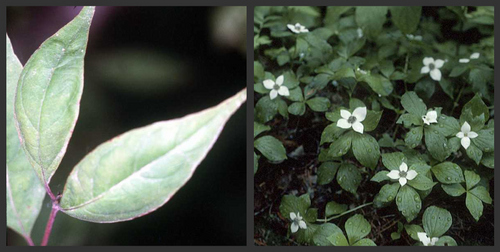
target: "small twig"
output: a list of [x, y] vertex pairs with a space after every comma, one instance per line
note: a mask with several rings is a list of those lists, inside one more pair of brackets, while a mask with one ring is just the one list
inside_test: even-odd
[[58, 211], [60, 210], [60, 205], [59, 207], [57, 200], [58, 202], [59, 197], [53, 202], [52, 207], [52, 209], [48, 220], [47, 223], [43, 239], [41, 245], [42, 246], [47, 246], [48, 242], [52, 229], [54, 221]]

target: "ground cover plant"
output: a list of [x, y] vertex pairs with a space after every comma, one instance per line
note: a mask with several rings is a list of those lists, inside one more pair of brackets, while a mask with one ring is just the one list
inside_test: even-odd
[[[32, 237], [32, 231], [42, 209], [45, 196], [50, 198], [49, 206], [51, 210], [40, 245], [47, 245], [58, 213], [62, 213], [74, 220], [103, 224], [129, 221], [155, 212], [170, 200], [187, 182], [215, 144], [226, 123], [246, 100], [246, 88], [213, 106], [177, 119], [154, 121], [142, 127], [131, 129], [101, 144], [93, 150], [89, 150], [80, 162], [74, 166], [64, 185], [64, 189], [58, 193], [49, 186], [62, 161], [77, 124], [84, 87], [84, 63], [95, 7], [88, 6], [82, 8], [76, 17], [42, 43], [23, 67], [16, 54], [16, 50], [7, 34], [6, 39], [6, 96], [7, 158], [6, 163], [7, 227], [20, 235], [28, 245], [39, 244]], [[185, 203], [180, 210], [189, 206]]]
[[254, 8], [254, 185], [255, 245], [375, 246], [394, 245], [444, 246], [465, 245], [493, 245], [494, 165], [494, 58], [493, 7], [456, 6], [450, 7], [369, 7], [335, 6], [329, 7], [263, 6]]

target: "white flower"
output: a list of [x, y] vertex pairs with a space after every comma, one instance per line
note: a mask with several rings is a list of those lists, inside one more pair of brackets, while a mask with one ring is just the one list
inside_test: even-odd
[[466, 63], [470, 62], [470, 60], [466, 58], [461, 58], [463, 59], [459, 59], [459, 63]]
[[417, 235], [419, 239], [423, 244], [425, 246], [434, 246], [437, 241], [440, 239], [436, 237], [430, 238], [429, 238], [425, 232], [417, 232]]
[[465, 58], [459, 59], [459, 62], [462, 63], [466, 63], [470, 62], [470, 59], [477, 59], [480, 57], [480, 53], [474, 52], [476, 53], [471, 54], [469, 58], [471, 58], [469, 59]]
[[398, 179], [401, 186], [403, 186], [408, 182], [406, 181], [411, 180], [415, 178], [418, 174], [416, 171], [412, 170], [408, 170], [408, 167], [406, 163], [404, 162], [403, 161], [399, 168], [399, 172], [398, 170], [391, 170], [387, 175], [389, 178], [394, 179]]
[[355, 31], [357, 31], [358, 37], [358, 38], [362, 38], [363, 36], [363, 30], [360, 28], [359, 28]]
[[418, 35], [415, 36], [411, 34], [407, 34], [406, 36], [409, 40], [413, 40], [422, 41], [422, 36]]
[[455, 136], [461, 139], [461, 144], [466, 150], [470, 145], [470, 140], [471, 138], [475, 138], [479, 135], [475, 132], [471, 131], [471, 129], [470, 125], [466, 122], [465, 121], [461, 128], [461, 132], [458, 132]]
[[285, 76], [281, 75], [276, 79], [276, 82], [270, 79], [264, 80], [263, 83], [264, 87], [271, 90], [270, 92], [270, 96], [271, 100], [277, 97], [278, 94], [282, 96], [290, 96], [289, 91], [287, 87], [282, 85], [284, 81], [284, 77]]
[[424, 124], [430, 125], [432, 123], [437, 123], [437, 112], [435, 111], [428, 111], [426, 115], [422, 116], [422, 117]]
[[357, 71], [362, 74], [365, 75], [367, 74], [367, 71], [363, 70], [358, 67], [356, 70]]
[[298, 211], [296, 215], [294, 212], [291, 212], [290, 215], [291, 221], [292, 219], [291, 229], [292, 233], [294, 233], [298, 231], [299, 227], [302, 229], [307, 229], [307, 225], [306, 224], [302, 219], [299, 212]]
[[431, 57], [425, 57], [423, 60], [424, 67], [421, 68], [421, 74], [430, 73], [430, 75], [433, 80], [440, 81], [441, 79], [441, 71], [438, 69], [440, 68], [444, 65], [444, 61], [440, 59], [435, 60]]
[[362, 134], [363, 132], [364, 127], [362, 123], [361, 123], [366, 117], [367, 111], [366, 107], [359, 107], [354, 110], [352, 114], [349, 111], [345, 110], [341, 110], [340, 113], [342, 118], [337, 121], [337, 126], [344, 129], [348, 129], [352, 127], [354, 131], [358, 132]]
[[296, 25], [288, 24], [287, 25], [287, 26], [292, 32], [297, 33], [306, 33], [310, 31], [299, 23], [294, 24]]
[[474, 52], [476, 53], [474, 53], [470, 55], [470, 59], [478, 59], [480, 57], [480, 53]]

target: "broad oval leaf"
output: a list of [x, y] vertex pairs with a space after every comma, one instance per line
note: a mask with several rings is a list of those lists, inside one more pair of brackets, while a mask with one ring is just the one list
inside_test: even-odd
[[349, 218], [345, 224], [345, 228], [346, 232], [349, 242], [351, 245], [355, 243], [369, 234], [371, 230], [371, 226], [369, 222], [360, 214], [357, 214]]
[[397, 198], [396, 203], [399, 210], [406, 219], [408, 223], [409, 222], [416, 218], [421, 208], [422, 204], [419, 194], [411, 187], [404, 185], [399, 191], [396, 198]]
[[80, 101], [83, 90], [83, 73], [84, 59], [90, 25], [94, 12], [94, 7], [84, 7], [78, 16], [48, 39], [35, 51], [26, 64], [19, 79], [15, 104], [15, 114], [22, 145], [31, 163], [42, 182], [48, 184], [60, 163], [65, 153], [79, 114]]
[[422, 218], [423, 226], [425, 231], [429, 237], [439, 237], [443, 235], [451, 226], [452, 222], [452, 217], [449, 211], [445, 209], [434, 206], [430, 206], [425, 210]]
[[402, 32], [406, 34], [410, 34], [414, 32], [417, 28], [420, 21], [421, 14], [422, 8], [421, 6], [393, 6], [389, 8], [391, 13], [392, 21]]
[[6, 100], [6, 186], [7, 226], [20, 234], [28, 240], [32, 229], [41, 209], [45, 191], [36, 174], [24, 153], [15, 127], [14, 116], [14, 102], [17, 83], [23, 67], [14, 53], [9, 37], [6, 35], [6, 71], [7, 75]]
[[313, 238], [314, 245], [319, 246], [328, 246], [332, 245], [331, 241], [327, 239], [329, 238], [328, 237], [332, 235], [332, 234], [339, 233], [343, 236], [342, 231], [339, 227], [332, 223], [326, 223], [321, 225], [320, 225], [316, 231]]
[[273, 162], [280, 162], [286, 159], [287, 159], [286, 150], [283, 145], [282, 142], [272, 136], [263, 136], [254, 141], [254, 147], [258, 150], [269, 160]]
[[132, 130], [101, 145], [89, 154], [74, 168], [67, 181], [61, 201], [62, 211], [71, 216], [83, 220], [100, 223], [125, 221], [144, 215], [155, 210], [164, 204], [189, 180], [198, 165], [202, 161], [217, 139], [227, 121], [246, 99], [246, 89], [214, 107], [177, 119], [159, 122], [145, 127]]

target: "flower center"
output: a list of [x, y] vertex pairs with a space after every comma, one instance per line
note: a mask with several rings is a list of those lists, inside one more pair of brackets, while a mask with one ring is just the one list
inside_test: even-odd
[[276, 84], [273, 86], [274, 91], [275, 90], [279, 90], [280, 89], [280, 85]]
[[429, 69], [432, 70], [436, 68], [434, 64], [432, 63], [429, 64]]
[[468, 137], [468, 133], [464, 133], [464, 137]]
[[355, 121], [356, 123], [357, 118], [354, 116], [350, 116], [347, 121], [348, 123], [353, 124]]
[[400, 177], [402, 177], [406, 178], [407, 174], [408, 173], [404, 171], [400, 171], [399, 174]]
[[297, 24], [296, 26], [295, 24], [295, 29], [300, 30], [301, 29], [301, 25]]

